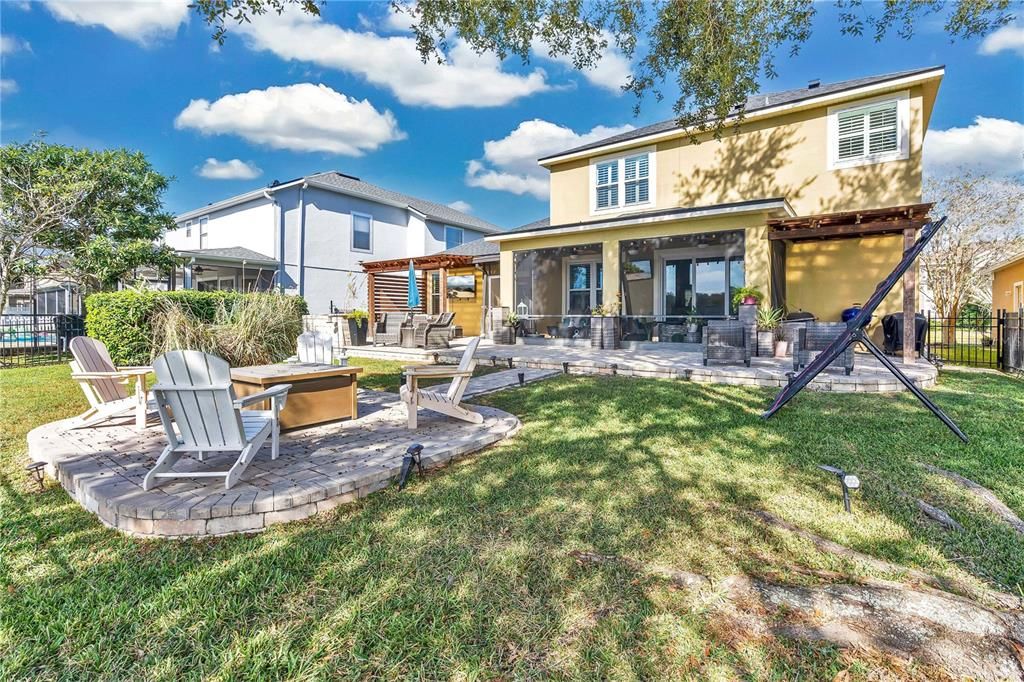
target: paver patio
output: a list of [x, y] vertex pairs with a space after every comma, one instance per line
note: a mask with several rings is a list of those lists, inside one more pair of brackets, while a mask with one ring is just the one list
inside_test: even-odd
[[[516, 367], [563, 371], [564, 362], [569, 362], [569, 372], [573, 374], [616, 374], [626, 376], [688, 380], [709, 383], [782, 387], [788, 382], [787, 374], [793, 371], [793, 358], [752, 358], [751, 367], [714, 362], [705, 368], [700, 351], [681, 350], [676, 344], [641, 344], [636, 347], [616, 350], [605, 350], [574, 346], [536, 345], [496, 345], [484, 339], [475, 355], [480, 364], [506, 364], [510, 357]], [[841, 369], [830, 368], [818, 375], [810, 385], [810, 389], [841, 392], [899, 392], [907, 389], [873, 357], [864, 353], [857, 353], [854, 372], [847, 377]], [[464, 339], [456, 339], [449, 349], [433, 350], [411, 349], [389, 346], [366, 346], [346, 348], [348, 354], [392, 360], [415, 362], [431, 361], [454, 362], [461, 356]], [[897, 359], [896, 364], [921, 388], [934, 387], [939, 372], [935, 366], [922, 359], [911, 365], [904, 365]]]
[[[421, 410], [418, 430], [406, 429], [406, 411], [396, 394], [359, 390], [360, 417], [356, 420], [323, 425], [282, 434], [280, 458], [271, 461], [269, 444], [262, 449], [236, 485], [225, 491], [222, 479], [181, 479], [146, 492], [142, 488], [143, 478], [166, 443], [162, 429], [153, 423], [140, 434], [130, 418], [91, 428], [67, 430], [73, 419], [45, 424], [28, 433], [30, 459], [47, 463], [47, 471], [84, 507], [99, 516], [103, 523], [135, 536], [160, 537], [204, 536], [259, 531], [274, 523], [300, 519], [357, 500], [385, 487], [398, 477], [406, 448], [413, 443], [423, 444], [423, 467], [435, 467], [514, 435], [522, 425], [516, 416], [492, 408], [473, 407], [485, 416], [482, 424], [471, 424]], [[233, 455], [210, 453], [204, 463], [185, 457], [176, 464], [175, 470], [208, 469], [212, 461]]]

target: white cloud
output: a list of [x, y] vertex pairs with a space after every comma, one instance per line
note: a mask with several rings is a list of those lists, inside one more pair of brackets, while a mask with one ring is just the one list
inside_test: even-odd
[[433, 60], [422, 61], [411, 36], [381, 36], [371, 32], [351, 31], [300, 12], [286, 10], [281, 16], [273, 14], [255, 18], [252, 23], [240, 25], [233, 30], [244, 35], [250, 48], [269, 51], [284, 59], [300, 60], [358, 75], [374, 85], [389, 90], [403, 104], [445, 108], [502, 106], [523, 97], [550, 89], [543, 69], [537, 69], [525, 75], [503, 71], [501, 62], [492, 54], [477, 55], [463, 42], [455, 41], [443, 65]]
[[[622, 94], [622, 86], [626, 84], [631, 75], [631, 64], [625, 56], [614, 44], [614, 36], [606, 31], [601, 34], [608, 46], [602, 51], [600, 59], [594, 67], [578, 71], [591, 84], [609, 91], [615, 94]], [[555, 57], [549, 56], [548, 49], [539, 39], [535, 39], [531, 46], [532, 51], [540, 57], [560, 64], [571, 70], [576, 70], [571, 58], [565, 54]]]
[[9, 95], [17, 93], [19, 89], [19, 87], [14, 79], [0, 79], [0, 95]]
[[539, 199], [547, 199], [549, 192], [549, 171], [537, 164], [537, 159], [578, 146], [597, 141], [633, 129], [629, 124], [616, 127], [598, 126], [585, 133], [576, 133], [570, 128], [539, 119], [521, 122], [508, 136], [497, 140], [485, 141], [483, 159], [468, 161], [465, 182], [470, 186], [513, 193], [519, 195], [529, 194]]
[[5, 56], [13, 54], [22, 51], [31, 52], [31, 47], [28, 42], [11, 35], [2, 35], [0, 38], [0, 55]]
[[203, 178], [222, 180], [245, 179], [253, 179], [260, 176], [263, 171], [254, 164], [245, 162], [237, 158], [225, 161], [221, 161], [212, 157], [206, 159], [204, 163], [196, 172]]
[[447, 204], [447, 206], [455, 210], [465, 213], [472, 213], [472, 205], [465, 201], [461, 200], [457, 200]]
[[929, 131], [925, 137], [924, 164], [927, 171], [934, 174], [952, 170], [960, 166], [967, 166], [979, 171], [1000, 175], [1020, 173], [1024, 170], [1024, 123], [1003, 119], [978, 116], [970, 126]]
[[175, 120], [175, 127], [196, 129], [204, 134], [233, 134], [255, 143], [279, 149], [312, 152], [327, 152], [351, 156], [360, 156], [389, 142], [406, 138], [389, 110], [380, 113], [368, 100], [356, 100], [321, 84], [303, 83], [224, 96], [213, 102], [204, 99], [192, 100]]
[[145, 2], [92, 1], [86, 2], [72, 0], [48, 0], [45, 4], [55, 18], [84, 26], [102, 26], [121, 37], [145, 45], [157, 39], [174, 35], [180, 25], [188, 21], [188, 0], [149, 0]]
[[980, 53], [986, 55], [994, 55], [1006, 50], [1014, 52], [1024, 57], [1024, 25], [1009, 24], [1000, 28], [985, 38], [979, 48]]

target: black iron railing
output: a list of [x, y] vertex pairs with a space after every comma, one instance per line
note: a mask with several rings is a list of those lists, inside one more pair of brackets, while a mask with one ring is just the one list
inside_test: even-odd
[[1018, 314], [1000, 310], [989, 316], [976, 316], [955, 318], [941, 317], [928, 313], [925, 337], [925, 354], [930, 360], [953, 364], [1005, 370], [1017, 368], [1020, 363], [1020, 323]]
[[69, 344], [71, 339], [85, 334], [84, 316], [78, 315], [36, 315], [27, 314], [23, 315], [0, 315], [0, 368], [4, 368], [61, 363], [69, 360]]

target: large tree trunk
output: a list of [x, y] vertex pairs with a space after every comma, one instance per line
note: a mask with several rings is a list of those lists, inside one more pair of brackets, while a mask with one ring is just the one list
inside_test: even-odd
[[943, 344], [947, 347], [951, 348], [955, 346], [957, 341], [957, 323], [960, 311], [960, 307], [958, 303], [953, 303], [950, 307], [948, 312], [942, 322], [944, 326], [944, 335]]

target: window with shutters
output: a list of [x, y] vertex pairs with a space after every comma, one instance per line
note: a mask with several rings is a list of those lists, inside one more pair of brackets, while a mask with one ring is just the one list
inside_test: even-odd
[[909, 99], [904, 95], [829, 110], [830, 145], [829, 156], [829, 166], [834, 169], [908, 158], [908, 142], [906, 128], [908, 123]]
[[653, 148], [615, 158], [606, 158], [592, 162], [592, 213], [653, 204], [653, 172], [654, 152]]

